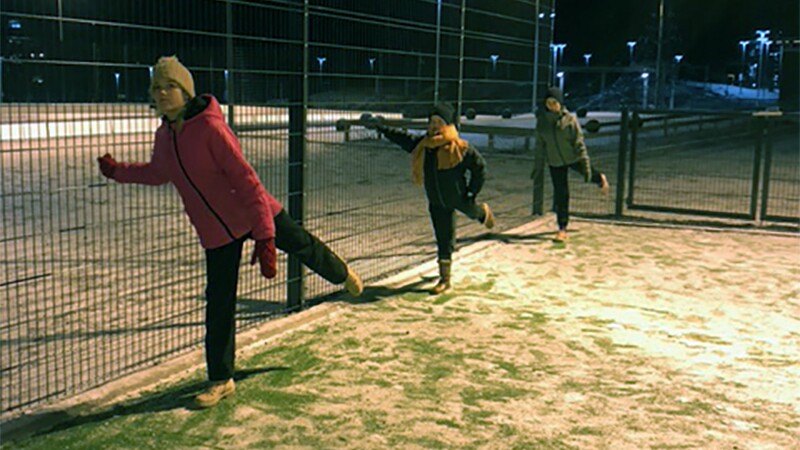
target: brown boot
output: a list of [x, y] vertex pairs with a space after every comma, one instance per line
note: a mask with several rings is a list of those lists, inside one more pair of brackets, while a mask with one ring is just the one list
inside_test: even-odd
[[195, 404], [201, 408], [207, 408], [215, 406], [223, 399], [232, 395], [235, 391], [235, 384], [233, 379], [229, 379], [225, 381], [211, 382], [206, 390], [195, 397]]
[[608, 195], [610, 191], [610, 184], [606, 176], [606, 175], [601, 173], [600, 176], [600, 184], [599, 186], [601, 191], [603, 195]]
[[491, 229], [495, 226], [495, 221], [493, 213], [487, 202], [482, 204], [481, 206], [485, 214], [485, 217], [483, 223], [487, 229]]
[[363, 283], [359, 276], [348, 266], [347, 269], [347, 277], [345, 281], [345, 287], [350, 294], [354, 297], [359, 297], [363, 292]]
[[439, 260], [439, 269], [440, 277], [438, 282], [431, 290], [431, 294], [436, 295], [443, 293], [451, 287], [450, 283], [451, 273], [451, 260]]

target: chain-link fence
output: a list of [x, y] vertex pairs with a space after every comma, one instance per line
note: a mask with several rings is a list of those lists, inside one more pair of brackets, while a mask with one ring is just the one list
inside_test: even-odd
[[[447, 101], [478, 114], [527, 113], [551, 76], [548, 58], [552, 32], [553, 0], [467, 1], [406, 0], [393, 2], [307, 0], [281, 1], [197, 0], [92, 2], [25, 0], [3, 0], [0, 10], [3, 38], [0, 50], [0, 160], [2, 224], [0, 356], [2, 411], [4, 418], [95, 386], [197, 347], [202, 342], [205, 274], [203, 253], [172, 188], [114, 184], [101, 178], [94, 159], [107, 152], [124, 161], [148, 161], [158, 120], [147, 105], [151, 66], [159, 56], [176, 54], [193, 73], [197, 91], [215, 94], [248, 159], [267, 188], [295, 219], [330, 245], [369, 281], [433, 257], [435, 251], [423, 192], [409, 183], [410, 161], [408, 155], [374, 139], [374, 133], [357, 127], [345, 135], [334, 127], [338, 119], [357, 119], [365, 110], [395, 118], [423, 115], [435, 101]], [[241, 329], [302, 306], [304, 299], [329, 295], [341, 289], [307, 272], [295, 259], [280, 257], [278, 279], [269, 282], [247, 267], [240, 277], [237, 317]], [[525, 182], [529, 166], [499, 152], [488, 152], [490, 179], [482, 196], [496, 207], [501, 231], [528, 219], [530, 211], [530, 184]], [[485, 233], [479, 225], [460, 219], [461, 244]]]

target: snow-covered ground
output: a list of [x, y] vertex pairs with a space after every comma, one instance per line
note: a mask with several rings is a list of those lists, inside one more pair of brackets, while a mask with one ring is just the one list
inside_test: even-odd
[[718, 83], [710, 83], [688, 82], [687, 85], [705, 88], [705, 89], [718, 95], [737, 99], [752, 100], [778, 100], [780, 93], [778, 90], [758, 89]]

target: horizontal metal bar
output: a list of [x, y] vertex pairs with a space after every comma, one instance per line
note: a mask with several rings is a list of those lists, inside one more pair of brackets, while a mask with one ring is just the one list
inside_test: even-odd
[[711, 211], [689, 208], [670, 207], [641, 204], [636, 203], [627, 207], [630, 210], [635, 210], [657, 212], [692, 215], [696, 215], [721, 218], [742, 219], [753, 219], [748, 213], [737, 213], [717, 211]]

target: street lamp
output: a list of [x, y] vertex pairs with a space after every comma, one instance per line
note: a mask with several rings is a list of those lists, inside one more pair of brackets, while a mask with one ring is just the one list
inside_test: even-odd
[[[764, 43], [765, 47], [766, 53], [764, 60], [764, 64], [765, 68], [767, 67], [770, 59], [770, 45], [773, 44], [773, 40], [766, 39]], [[767, 83], [767, 90], [772, 91], [774, 80], [774, 76], [770, 76], [765, 80]], [[769, 73], [766, 74], [769, 75]], [[774, 71], [773, 74], [774, 75]]]
[[756, 34], [760, 35], [756, 39], [759, 43], [759, 54], [758, 71], [756, 84], [759, 89], [762, 84], [763, 63], [764, 43], [769, 40], [766, 36], [770, 33], [770, 30], [756, 30]]
[[744, 70], [746, 65], [745, 58], [746, 52], [746, 48], [750, 41], [743, 40], [739, 40], [739, 44], [741, 47], [742, 60], [741, 69], [739, 76], [739, 81], [740, 91], [743, 84], [744, 74]]
[[648, 92], [649, 82], [649, 72], [645, 72], [641, 74], [643, 85], [642, 110], [643, 109], [645, 109], [647, 105]]
[[559, 84], [559, 88], [563, 93], [564, 87], [564, 73], [565, 72], [561, 71], [556, 74]]
[[557, 73], [557, 69], [559, 60], [559, 54], [560, 56], [560, 60], [564, 61], [563, 60], [563, 52], [567, 45], [565, 44], [554, 44], [554, 65], [553, 67], [554, 73]]
[[563, 54], [565, 47], [566, 49], [567, 44], [556, 44], [559, 54], [561, 60], [563, 61]]
[[500, 55], [498, 54], [491, 54], [489, 57], [492, 63], [493, 71], [494, 74], [496, 71], [497, 60], [499, 59]]
[[120, 96], [119, 94], [120, 78], [120, 74], [119, 72], [115, 72], [114, 74], [115, 80], [115, 87], [116, 93], [116, 97], [118, 100]]
[[674, 54], [675, 67], [676, 67], [675, 71], [675, 75], [672, 80], [671, 90], [670, 97], [670, 109], [674, 109], [674, 105], [675, 89], [676, 80], [679, 76], [679, 68], [678, 66], [684, 57], [684, 54]]
[[[369, 62], [371, 75], [375, 76], [374, 75], [374, 65], [377, 59], [378, 58], [368, 58]], [[378, 90], [378, 79], [379, 78], [375, 77], [374, 82], [374, 92], [377, 96]]]
[[229, 89], [230, 85], [229, 80], [229, 76], [230, 74], [228, 69], [223, 70], [225, 84], [224, 95], [225, 99], [229, 104], [233, 102], [231, 98], [229, 98]]
[[588, 66], [592, 55], [591, 53], [587, 53], [583, 55], [583, 56], [585, 60], [585, 65]]
[[629, 41], [628, 40], [627, 45], [629, 48], [630, 61], [630, 65], [633, 65], [634, 61], [634, 48], [636, 45], [636, 41]]
[[319, 70], [321, 74], [323, 70], [323, 66], [327, 59], [326, 57], [319, 57], [315, 58], [317, 59], [319, 66]]

